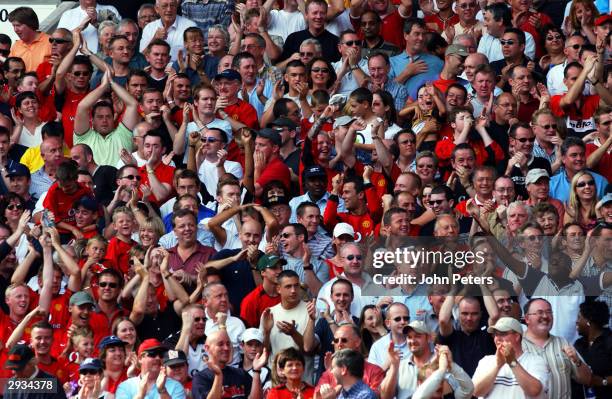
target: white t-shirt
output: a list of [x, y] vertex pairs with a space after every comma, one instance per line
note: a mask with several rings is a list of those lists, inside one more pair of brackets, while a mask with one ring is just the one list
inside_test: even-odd
[[[205, 159], [204, 159], [198, 171], [198, 175], [200, 180], [205, 186], [209, 194], [215, 196], [217, 191], [217, 187], [219, 179], [217, 168], [213, 163]], [[241, 165], [237, 162], [226, 160], [223, 165], [226, 172], [234, 175], [237, 179], [241, 179], [243, 176], [243, 171]]]
[[[230, 123], [226, 121], [221, 119], [215, 118], [213, 121], [204, 125], [208, 128], [217, 128], [222, 130], [226, 133], [227, 137], [227, 142], [230, 143], [233, 138], [232, 128]], [[183, 161], [186, 165], [188, 158], [188, 138], [190, 134], [195, 131], [200, 131], [200, 130], [195, 122], [191, 122], [186, 126], [185, 136], [185, 140], [184, 157]], [[214, 195], [214, 191], [209, 194]]]
[[284, 42], [290, 34], [299, 31], [306, 29], [306, 22], [303, 15], [300, 11], [297, 11], [290, 13], [284, 10], [270, 10], [268, 18], [268, 33], [271, 35], [281, 36]]
[[[484, 397], [494, 399], [515, 399], [534, 398], [543, 399], [547, 398], [547, 388], [550, 373], [545, 359], [537, 355], [529, 353], [523, 353], [517, 360], [524, 369], [533, 377], [542, 383], [543, 388], [538, 396], [527, 396], [518, 383], [511, 368], [506, 364], [502, 366], [497, 375], [493, 386], [490, 392]], [[496, 366], [496, 355], [487, 355], [480, 360], [472, 379], [476, 380]]]
[[[65, 28], [71, 31], [78, 27], [87, 16], [85, 10], [79, 6], [67, 11], [62, 14], [57, 27], [60, 28]], [[83, 38], [86, 40], [88, 49], [94, 53], [98, 53], [98, 33], [96, 28], [89, 23], [86, 28], [82, 32]], [[96, 5], [96, 10], [98, 13], [103, 10], [108, 10], [112, 12], [121, 20], [121, 16], [115, 7], [107, 5], [100, 5]]]
[[42, 142], [42, 128], [44, 124], [42, 123], [35, 128], [34, 132], [30, 132], [24, 125], [22, 131], [20, 135], [18, 144], [22, 145], [26, 147], [31, 148], [38, 147]]
[[335, 35], [339, 37], [342, 32], [349, 29], [353, 30], [354, 29], [350, 19], [349, 9], [345, 9], [344, 11], [331, 21], [329, 21], [326, 27], [326, 30]]

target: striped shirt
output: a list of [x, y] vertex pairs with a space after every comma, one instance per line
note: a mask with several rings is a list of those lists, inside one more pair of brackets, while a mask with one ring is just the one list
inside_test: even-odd
[[[536, 140], [533, 147], [532, 154], [535, 157], [539, 157], [548, 160], [551, 165], [555, 162], [556, 158], [556, 152], [554, 151], [550, 154], [548, 154], [544, 148], [540, 146], [536, 138]], [[561, 169], [560, 167], [557, 171], [557, 174]]]
[[181, 5], [182, 15], [187, 18], [195, 22], [198, 27], [203, 31], [205, 38], [207, 38], [209, 28], [215, 24], [219, 24], [228, 27], [231, 22], [231, 17], [235, 7], [235, 0], [183, 0]]
[[[522, 342], [522, 348], [524, 352], [538, 355], [546, 360], [550, 373], [548, 386], [549, 398], [562, 399], [567, 399], [571, 398], [571, 378], [575, 377], [577, 372], [577, 368], [565, 354], [562, 349], [566, 346], [570, 346], [566, 339], [558, 336], [550, 335], [543, 347], [531, 341], [525, 333]], [[584, 361], [577, 352], [577, 354], [584, 363]]]

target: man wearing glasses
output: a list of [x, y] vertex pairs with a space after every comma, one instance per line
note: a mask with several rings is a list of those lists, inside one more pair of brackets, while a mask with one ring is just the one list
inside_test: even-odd
[[[146, 340], [141, 343], [138, 349], [138, 359], [140, 366], [140, 374], [123, 382], [118, 386], [115, 397], [118, 399], [128, 399], [150, 397], [164, 399], [185, 399], [185, 391], [180, 383], [171, 378], [167, 378], [165, 372], [161, 373], [162, 366], [162, 358], [165, 351], [161, 344], [157, 339], [152, 338]], [[142, 378], [147, 378], [146, 383], [143, 383]]]
[[347, 95], [356, 89], [363, 86], [368, 76], [368, 65], [367, 60], [363, 59], [361, 55], [361, 41], [356, 33], [350, 29], [341, 34], [340, 41], [338, 48], [342, 59], [332, 64], [336, 72], [340, 84], [337, 93]]
[[586, 43], [584, 37], [579, 34], [571, 36], [565, 41], [565, 47], [563, 51], [566, 58], [565, 62], [551, 68], [547, 75], [547, 87], [551, 96], [564, 93], [568, 90], [564, 82], [564, 71], [566, 66], [570, 63], [579, 61], [579, 54], [581, 49]]

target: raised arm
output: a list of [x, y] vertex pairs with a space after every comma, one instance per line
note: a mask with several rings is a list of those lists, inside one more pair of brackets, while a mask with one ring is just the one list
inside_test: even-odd
[[66, 84], [65, 79], [65, 75], [71, 67], [77, 52], [78, 52], [81, 45], [81, 36], [80, 31], [76, 30], [72, 32], [72, 47], [68, 53], [64, 57], [59, 64], [55, 73], [55, 77], [54, 86], [57, 93], [63, 93], [65, 89]]
[[439, 314], [439, 325], [440, 335], [444, 337], [451, 335], [453, 331], [452, 318], [452, 311], [455, 301], [454, 292], [451, 291], [446, 297], [441, 307]]
[[[111, 79], [109, 73], [105, 72], [100, 85], [95, 89], [86, 95], [78, 104], [74, 122], [74, 133], [77, 135], [84, 135], [90, 128], [90, 117], [91, 109], [102, 96], [109, 88]], [[69, 135], [69, 132], [65, 133]]]
[[242, 185], [246, 188], [248, 192], [254, 195], [255, 191], [254, 166], [254, 138], [251, 130], [247, 128], [242, 128], [240, 132], [245, 153], [245, 162], [244, 173], [242, 181]]
[[219, 213], [210, 219], [207, 224], [209, 229], [213, 234], [217, 242], [222, 246], [224, 246], [227, 240], [227, 234], [225, 230], [222, 226], [225, 222], [235, 215], [239, 213], [242, 209], [238, 204], [231, 204], [225, 203], [219, 205]]
[[588, 75], [594, 67], [596, 62], [596, 57], [592, 56], [586, 59], [582, 70], [578, 77], [566, 94], [561, 98], [560, 103], [561, 108], [566, 109], [572, 105], [579, 97], [583, 91], [586, 79]]
[[105, 74], [106, 79], [110, 82], [110, 87], [125, 105], [125, 110], [123, 116], [122, 122], [127, 129], [133, 130], [137, 123], [141, 122], [141, 117], [138, 111], [138, 102], [125, 88], [114, 81], [111, 76], [108, 70]]

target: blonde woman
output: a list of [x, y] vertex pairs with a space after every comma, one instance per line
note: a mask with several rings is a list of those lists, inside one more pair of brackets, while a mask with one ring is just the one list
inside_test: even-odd
[[570, 194], [569, 202], [566, 206], [566, 210], [564, 220], [564, 224], [569, 223], [576, 222], [587, 231], [591, 230], [597, 223], [596, 206], [598, 200], [596, 184], [593, 175], [587, 170], [576, 173], [572, 180]]

